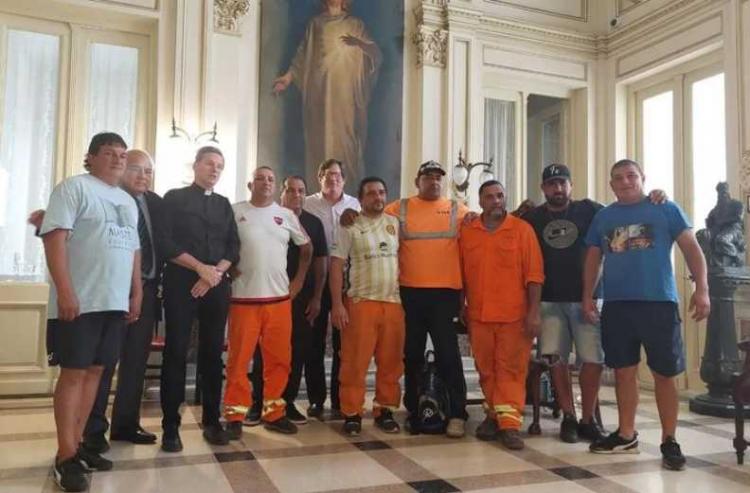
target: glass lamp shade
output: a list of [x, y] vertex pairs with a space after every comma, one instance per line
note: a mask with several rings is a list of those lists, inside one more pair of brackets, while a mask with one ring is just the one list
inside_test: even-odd
[[456, 184], [461, 185], [467, 180], [468, 176], [468, 170], [464, 166], [456, 165], [453, 169], [453, 179]]
[[480, 184], [495, 179], [494, 175], [491, 171], [487, 170], [485, 170], [481, 173], [480, 178]]

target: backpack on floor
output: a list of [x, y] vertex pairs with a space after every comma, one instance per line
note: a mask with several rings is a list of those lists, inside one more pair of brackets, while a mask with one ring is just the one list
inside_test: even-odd
[[447, 413], [449, 405], [449, 399], [447, 390], [438, 373], [434, 351], [430, 350], [425, 353], [425, 364], [422, 371], [416, 417], [413, 423], [417, 432], [427, 434], [444, 434], [447, 424]]

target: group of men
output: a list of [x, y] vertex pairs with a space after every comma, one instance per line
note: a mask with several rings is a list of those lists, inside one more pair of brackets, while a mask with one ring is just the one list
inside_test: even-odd
[[[618, 201], [606, 208], [589, 200], [573, 201], [570, 171], [564, 164], [545, 167], [541, 186], [547, 201], [519, 218], [507, 212], [504, 185], [492, 179], [479, 187], [480, 215], [443, 196], [445, 170], [432, 160], [418, 167], [415, 196], [387, 203], [387, 184], [379, 177], [362, 179], [356, 199], [344, 193], [344, 165], [332, 158], [319, 165], [320, 193], [308, 196], [305, 180], [297, 175], [284, 178], [280, 205], [275, 202], [277, 179], [271, 167], [257, 167], [249, 184], [250, 199], [233, 205], [214, 190], [225, 164], [220, 149], [205, 146], [196, 153], [193, 184], [167, 192], [163, 199], [149, 191], [154, 166], [146, 152], [130, 150], [117, 134], [103, 133], [92, 138], [86, 159], [88, 173], [64, 180], [53, 191], [46, 214], [33, 214], [44, 242], [51, 281], [47, 346], [51, 363], [62, 367], [53, 399], [59, 444], [54, 469], [57, 483], [68, 492], [87, 488], [86, 469], [107, 470], [113, 464], [100, 455], [107, 450], [105, 411], [114, 368], [120, 362], [109, 439], [154, 444], [156, 436], [140, 427], [140, 400], [153, 327], [160, 310], [157, 288], [162, 277], [166, 334], [161, 378], [162, 450], [182, 451], [180, 406], [185, 400], [186, 360], [194, 321], [198, 319], [198, 383], [201, 393], [203, 438], [218, 446], [240, 437], [243, 423], [291, 434], [308, 419], [294, 405], [304, 370], [309, 403], [306, 416], [323, 419], [326, 390], [324, 359], [328, 327], [332, 327], [333, 361], [330, 389], [332, 414], [344, 417], [343, 432], [352, 436], [361, 433], [367, 371], [373, 356], [377, 367], [373, 414], [376, 426], [388, 434], [401, 431], [393, 415], [401, 400], [400, 378], [404, 376], [407, 431], [419, 432], [420, 383], [428, 334], [435, 352], [437, 371], [447, 391], [445, 434], [462, 438], [466, 422], [466, 387], [455, 322], [465, 320], [484, 396], [486, 418], [475, 431], [480, 440], [496, 439], [512, 451], [525, 447], [520, 435], [528, 366], [534, 340], [539, 337], [538, 352], [549, 360], [563, 418], [559, 437], [567, 442], [590, 439], [592, 453], [637, 452], [638, 440], [634, 420], [638, 396], [636, 374], [642, 345], [655, 378], [657, 402], [662, 421], [664, 466], [680, 470], [686, 462], [674, 437], [677, 417], [676, 375], [684, 370], [679, 311], [670, 254], [673, 241], [681, 248], [697, 287], [690, 300], [694, 318], [703, 320], [709, 312], [705, 262], [682, 210], [658, 193], [644, 196], [642, 168], [626, 159], [611, 167], [611, 185]], [[615, 369], [619, 429], [606, 437], [593, 419], [603, 362]], [[568, 363], [573, 341], [581, 363], [582, 418], [575, 418]], [[222, 404], [223, 361], [227, 320], [229, 324], [225, 391]], [[604, 297], [601, 325], [595, 300]]]

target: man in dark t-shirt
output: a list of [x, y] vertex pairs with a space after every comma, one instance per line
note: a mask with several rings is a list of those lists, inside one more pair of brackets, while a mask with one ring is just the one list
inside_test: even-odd
[[[545, 279], [542, 292], [542, 324], [539, 340], [539, 353], [549, 359], [558, 402], [564, 414], [559, 435], [564, 442], [575, 443], [579, 436], [593, 441], [601, 438], [602, 433], [592, 418], [597, 401], [600, 378], [604, 356], [601, 343], [601, 334], [599, 326], [585, 321], [581, 309], [582, 275], [585, 250], [584, 239], [594, 215], [604, 206], [588, 199], [577, 201], [571, 199], [572, 185], [568, 167], [560, 164], [552, 164], [544, 168], [541, 187], [546, 199], [545, 203], [527, 212], [523, 218], [533, 226], [543, 252]], [[577, 422], [575, 415], [568, 362], [573, 343], [582, 366], [579, 378], [582, 396], [582, 420]]]
[[[313, 247], [313, 263], [307, 274], [302, 289], [292, 303], [292, 363], [291, 370], [283, 398], [286, 403], [286, 417], [295, 424], [306, 424], [308, 419], [293, 405], [298, 393], [307, 350], [312, 342], [312, 323], [319, 314], [325, 281], [326, 259], [328, 255], [328, 249], [322, 222], [315, 216], [302, 209], [306, 193], [306, 184], [303, 178], [298, 175], [285, 178], [281, 194], [281, 205], [295, 212], [303, 228], [311, 240]], [[251, 376], [253, 395], [253, 405], [246, 415], [245, 424], [252, 426], [259, 424], [262, 410], [263, 380], [261, 351], [256, 349]], [[299, 247], [290, 242], [287, 255], [287, 273], [291, 278], [297, 270], [299, 259]]]

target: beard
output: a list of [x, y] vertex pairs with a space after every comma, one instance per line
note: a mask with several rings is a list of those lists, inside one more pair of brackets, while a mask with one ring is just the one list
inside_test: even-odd
[[562, 207], [568, 204], [571, 198], [563, 194], [553, 194], [545, 197], [548, 203], [553, 206], [558, 207]]

